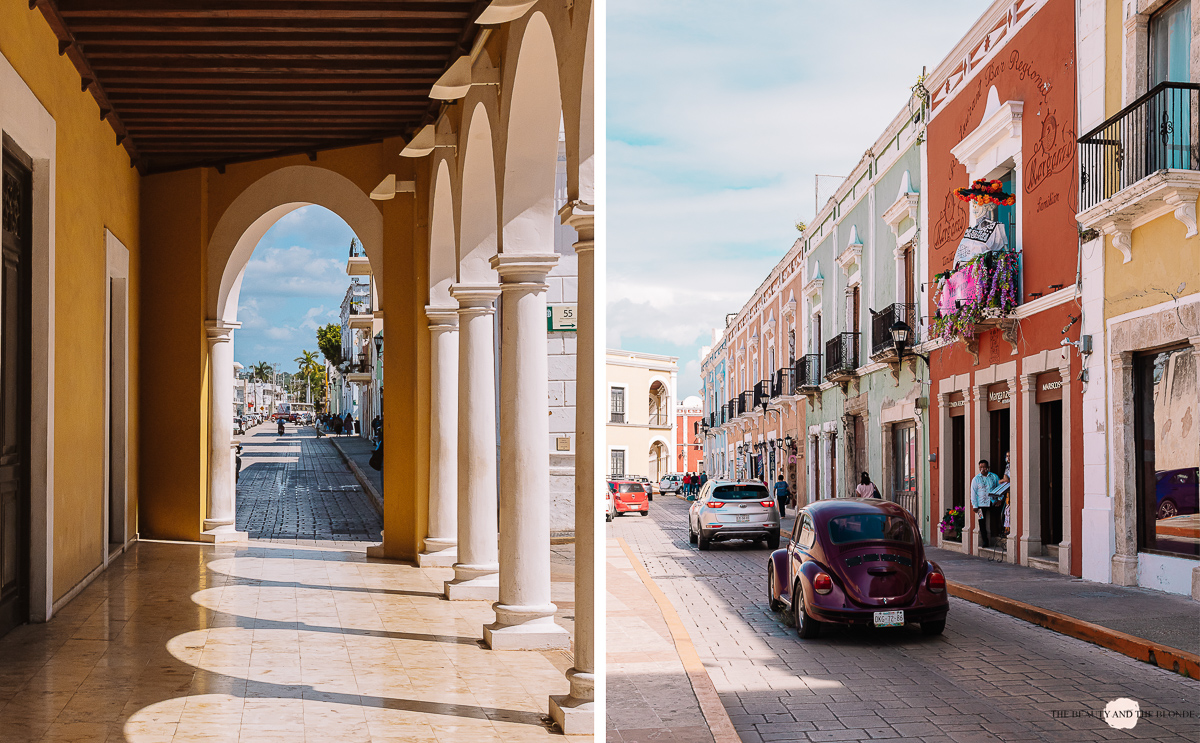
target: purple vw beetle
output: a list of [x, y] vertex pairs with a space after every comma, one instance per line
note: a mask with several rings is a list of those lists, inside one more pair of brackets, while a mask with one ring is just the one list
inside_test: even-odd
[[925, 634], [941, 634], [949, 607], [944, 576], [937, 564], [926, 560], [915, 518], [898, 505], [880, 499], [853, 499], [822, 500], [799, 510], [787, 548], [776, 550], [768, 561], [769, 605], [775, 612], [787, 606], [792, 612], [800, 638], [817, 638], [824, 623], [882, 627], [902, 626], [909, 622], [918, 622]]

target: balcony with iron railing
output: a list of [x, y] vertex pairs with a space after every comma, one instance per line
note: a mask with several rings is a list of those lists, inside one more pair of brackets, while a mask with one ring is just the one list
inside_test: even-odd
[[351, 243], [346, 271], [349, 276], [366, 276], [371, 274], [370, 266], [363, 246], [355, 240]]
[[857, 376], [860, 333], [854, 332], [844, 332], [834, 336], [826, 344], [826, 380], [838, 382], [844, 382]]
[[750, 413], [754, 407], [754, 392], [750, 390], [741, 393], [738, 397], [738, 415], [744, 415]]
[[1077, 218], [1082, 227], [1113, 235], [1114, 244], [1130, 261], [1132, 245], [1130, 234], [1135, 220], [1152, 212], [1174, 210], [1176, 218], [1186, 226], [1188, 238], [1196, 234], [1195, 202], [1200, 192], [1200, 84], [1166, 82], [1156, 86], [1078, 140], [1080, 161], [1080, 213]]
[[799, 394], [815, 394], [822, 382], [822, 366], [820, 354], [806, 354], [796, 359], [793, 365], [796, 389]]
[[871, 357], [874, 362], [893, 362], [897, 360], [891, 329], [896, 322], [903, 322], [911, 329], [906, 345], [913, 346], [920, 342], [920, 319], [918, 313], [918, 305], [914, 303], [897, 303], [889, 306], [872, 316]]
[[789, 366], [778, 369], [775, 373], [773, 381], [772, 396], [773, 398], [794, 396], [796, 394], [795, 383], [795, 370], [794, 366]]
[[768, 403], [772, 396], [772, 383], [770, 379], [758, 381], [754, 386], [753, 393], [752, 406], [756, 409]]

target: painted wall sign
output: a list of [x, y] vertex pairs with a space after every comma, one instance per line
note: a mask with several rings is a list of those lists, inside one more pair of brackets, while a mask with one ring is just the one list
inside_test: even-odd
[[987, 389], [987, 410], [990, 412], [998, 410], [1007, 409], [1010, 407], [1010, 392], [1007, 381], [991, 385]]
[[963, 392], [954, 392], [949, 395], [947, 406], [951, 417], [956, 417], [965, 416], [966, 412], [966, 400]]
[[1062, 399], [1062, 381], [1060, 373], [1056, 370], [1038, 375], [1036, 379], [1036, 386], [1035, 399], [1036, 403], [1043, 403]]

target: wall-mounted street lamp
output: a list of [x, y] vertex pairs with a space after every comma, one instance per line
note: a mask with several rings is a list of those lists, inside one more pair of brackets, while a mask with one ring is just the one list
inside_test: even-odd
[[[893, 344], [896, 351], [898, 361], [902, 363], [906, 346], [911, 336], [911, 328], [902, 320], [898, 320], [890, 326]], [[911, 354], [925, 361], [926, 365], [929, 366], [929, 357], [911, 350]]]

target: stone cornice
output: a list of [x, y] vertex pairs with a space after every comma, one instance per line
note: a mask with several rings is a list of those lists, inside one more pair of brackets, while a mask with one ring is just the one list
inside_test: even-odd
[[1092, 228], [1112, 237], [1114, 246], [1122, 253], [1125, 264], [1132, 260], [1132, 230], [1169, 212], [1186, 228], [1185, 239], [1197, 236], [1196, 202], [1200, 195], [1200, 172], [1187, 170], [1165, 169], [1156, 172], [1119, 191], [1103, 201], [1077, 215], [1077, 221], [1085, 228]]

